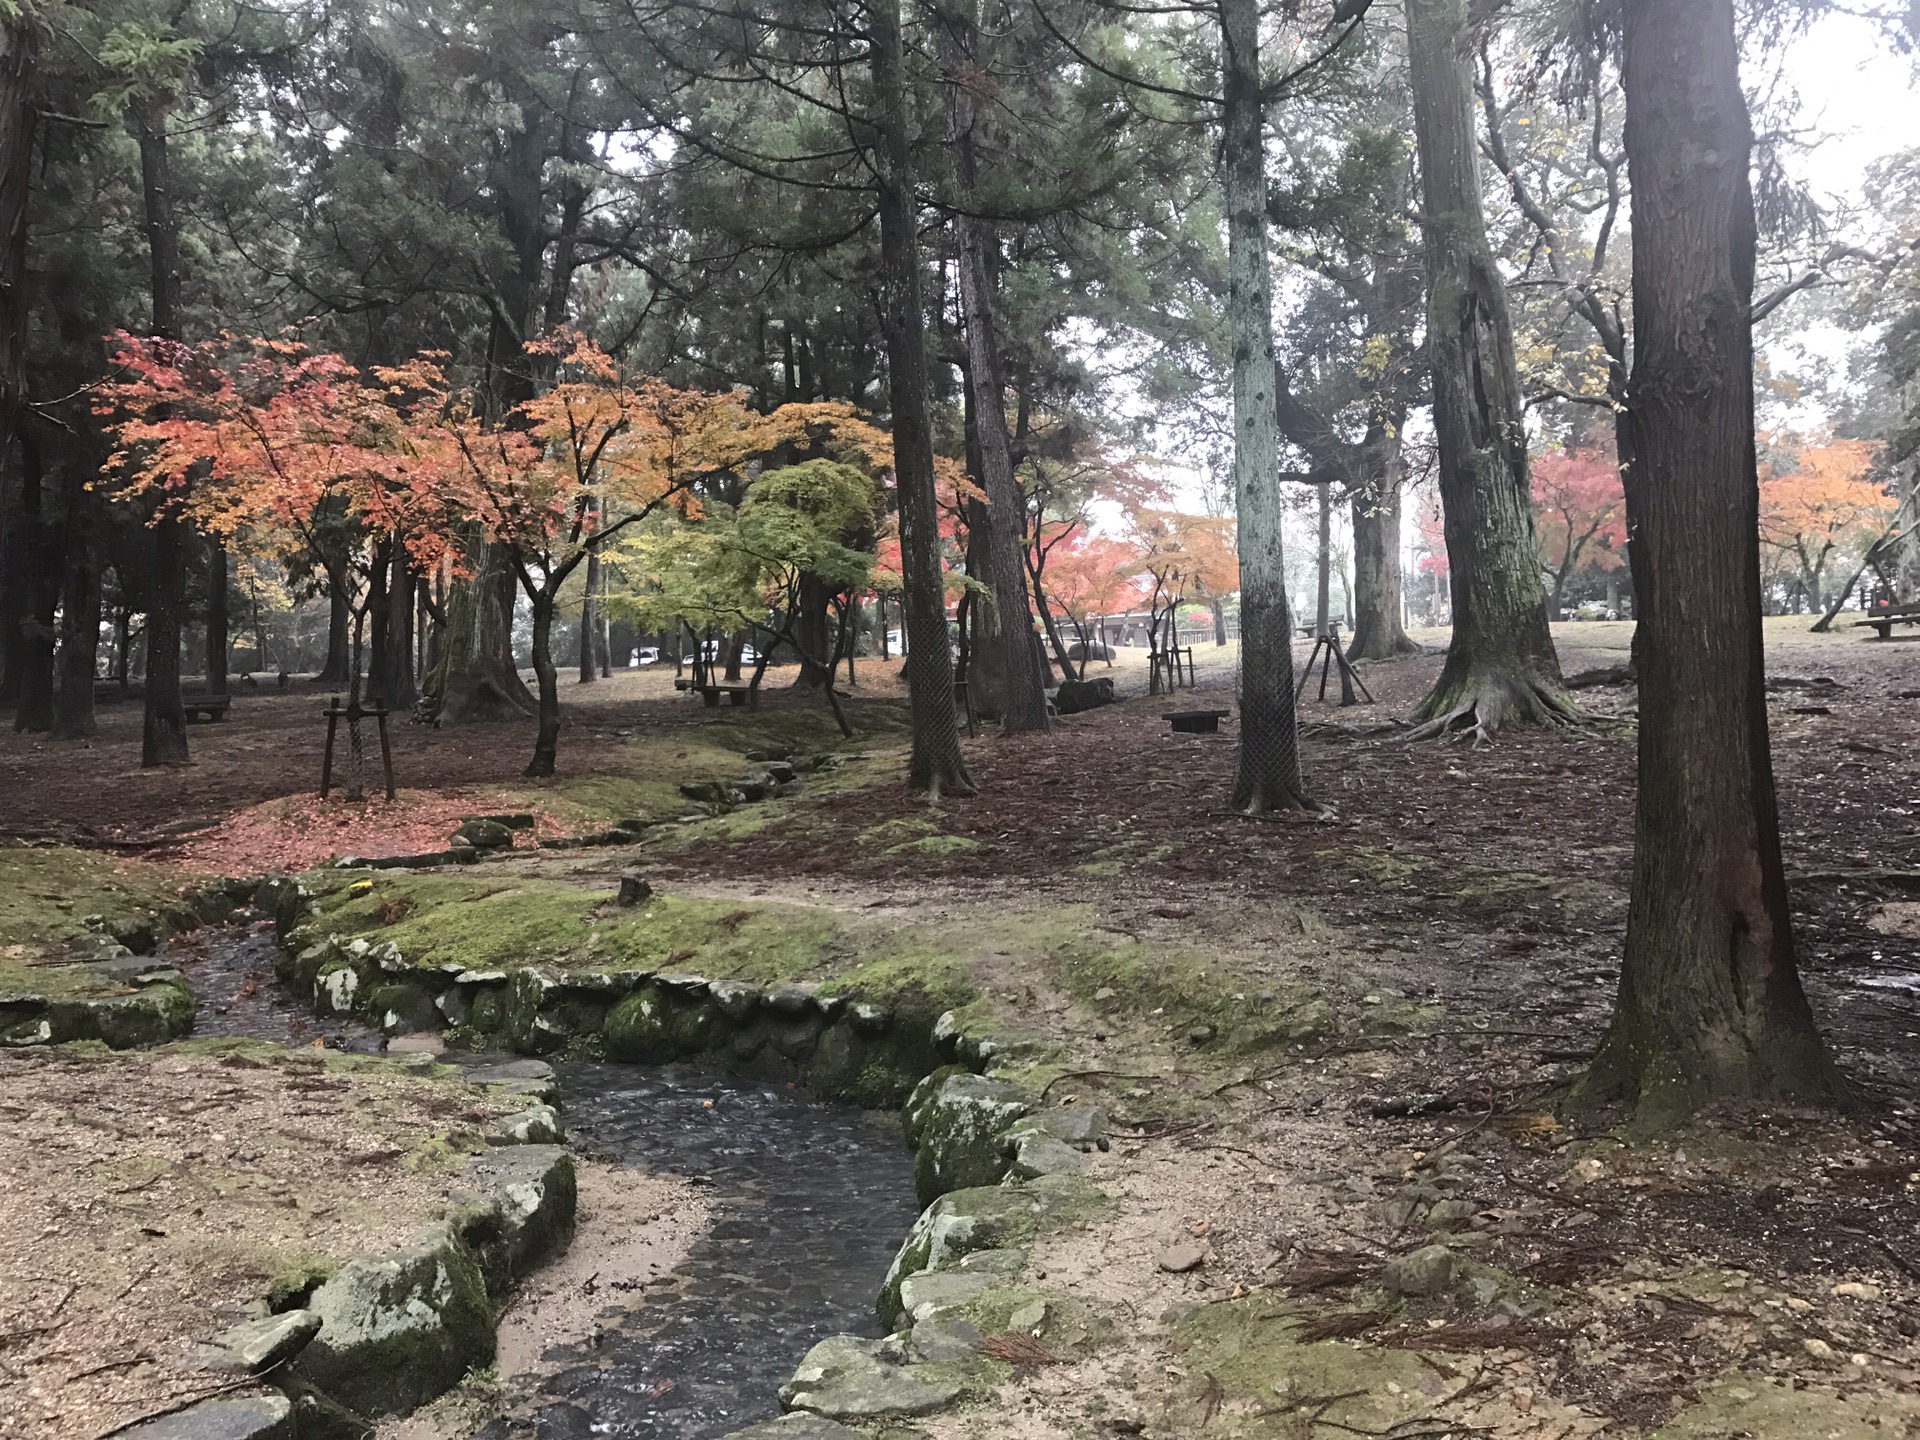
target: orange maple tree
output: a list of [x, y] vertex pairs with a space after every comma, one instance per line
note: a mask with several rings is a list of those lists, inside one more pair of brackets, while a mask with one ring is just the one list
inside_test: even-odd
[[[1132, 516], [1129, 538], [1134, 557], [1123, 572], [1139, 578], [1149, 606], [1149, 641], [1156, 653], [1171, 641], [1161, 631], [1182, 603], [1223, 598], [1238, 588], [1239, 567], [1233, 520], [1160, 509], [1141, 509]], [[1159, 693], [1159, 666], [1153, 667], [1149, 691]]]
[[1619, 569], [1625, 562], [1626, 526], [1624, 491], [1613, 446], [1607, 441], [1553, 450], [1536, 458], [1531, 466], [1536, 540], [1542, 565], [1554, 579], [1549, 614], [1560, 617], [1567, 584], [1584, 564], [1604, 570]]
[[1804, 598], [1812, 610], [1824, 609], [1829, 602], [1824, 583], [1833, 560], [1865, 551], [1897, 508], [1897, 501], [1873, 475], [1878, 447], [1864, 440], [1838, 439], [1810, 442], [1788, 436], [1765, 438], [1769, 459], [1761, 469], [1759, 539], [1780, 561], [1773, 578], [1776, 587]]

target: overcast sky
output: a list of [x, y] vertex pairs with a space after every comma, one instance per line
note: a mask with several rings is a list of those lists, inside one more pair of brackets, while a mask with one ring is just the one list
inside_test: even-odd
[[1829, 16], [1791, 46], [1784, 62], [1805, 103], [1809, 120], [1830, 137], [1800, 163], [1812, 184], [1838, 198], [1859, 199], [1867, 166], [1883, 155], [1920, 144], [1920, 94], [1915, 90], [1911, 57], [1895, 55], [1886, 46], [1877, 27], [1853, 17]]

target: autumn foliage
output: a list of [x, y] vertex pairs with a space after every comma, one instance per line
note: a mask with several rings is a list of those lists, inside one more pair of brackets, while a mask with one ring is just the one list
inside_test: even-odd
[[1813, 442], [1791, 435], [1765, 437], [1760, 490], [1760, 535], [1764, 555], [1770, 559], [1768, 586], [1792, 605], [1803, 599], [1811, 609], [1824, 609], [1829, 602], [1828, 586], [1836, 570], [1862, 556], [1892, 518], [1898, 504], [1874, 473], [1878, 447], [1864, 440], [1832, 439]]
[[1625, 565], [1626, 526], [1625, 497], [1616, 455], [1609, 441], [1555, 449], [1535, 458], [1531, 468], [1537, 544], [1543, 568], [1552, 576], [1551, 615], [1559, 616], [1569, 583], [1583, 566], [1612, 571]]

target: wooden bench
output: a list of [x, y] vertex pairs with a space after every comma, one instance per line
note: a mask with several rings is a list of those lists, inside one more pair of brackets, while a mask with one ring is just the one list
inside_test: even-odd
[[1181, 733], [1218, 733], [1219, 720], [1229, 715], [1230, 711], [1222, 709], [1206, 709], [1164, 713], [1163, 718], [1169, 721], [1173, 731]]
[[228, 694], [199, 693], [182, 695], [182, 706], [187, 722], [193, 724], [198, 718], [210, 723], [225, 721], [230, 710], [232, 697]]
[[1867, 618], [1852, 623], [1855, 628], [1870, 627], [1876, 631], [1879, 640], [1891, 640], [1892, 627], [1896, 624], [1920, 624], [1920, 602], [1903, 605], [1875, 605], [1869, 609]]

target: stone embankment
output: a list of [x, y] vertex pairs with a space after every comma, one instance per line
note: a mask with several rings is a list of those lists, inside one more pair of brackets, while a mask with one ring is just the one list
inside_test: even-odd
[[[575, 1174], [552, 1108], [552, 1071], [543, 1061], [521, 1061], [469, 1073], [472, 1082], [531, 1102], [489, 1129], [490, 1150], [465, 1160], [445, 1218], [425, 1227], [399, 1250], [349, 1261], [306, 1292], [258, 1302], [258, 1314], [197, 1345], [185, 1363], [214, 1377], [232, 1376], [227, 1392], [110, 1433], [126, 1440], [361, 1440], [379, 1418], [415, 1408], [493, 1361], [497, 1310], [515, 1282], [567, 1246], [575, 1223]], [[519, 1143], [529, 1133], [543, 1143]]]

